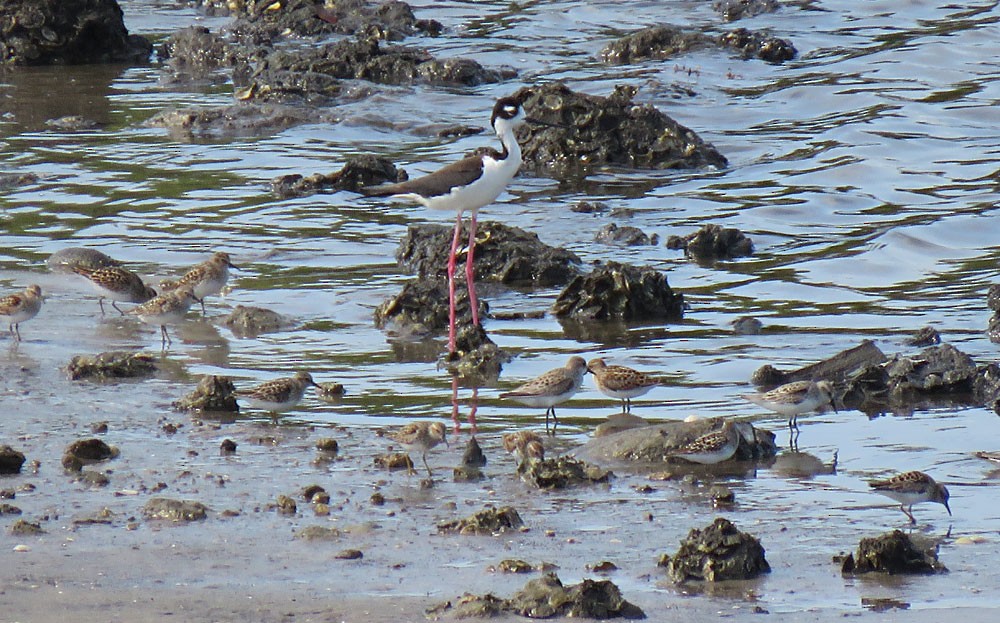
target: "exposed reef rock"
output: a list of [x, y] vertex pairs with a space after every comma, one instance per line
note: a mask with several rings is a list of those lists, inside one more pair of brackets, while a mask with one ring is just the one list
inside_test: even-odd
[[581, 321], [610, 320], [656, 320], [679, 321], [683, 314], [683, 294], [675, 293], [669, 286], [665, 274], [650, 267], [637, 267], [616, 262], [610, 262], [594, 269], [592, 273], [574, 278], [560, 294], [553, 306], [556, 317]]
[[719, 47], [736, 49], [746, 59], [757, 57], [772, 63], [779, 63], [794, 58], [797, 52], [791, 42], [762, 33], [740, 28], [714, 36], [700, 32], [687, 30], [673, 25], [661, 25], [649, 27], [627, 35], [607, 45], [599, 54], [599, 58], [606, 63], [617, 65], [634, 63], [651, 60], [667, 60], [690, 51]]
[[5, 444], [0, 446], [0, 474], [15, 474], [20, 473], [21, 468], [26, 459], [24, 454], [10, 446]]
[[463, 519], [439, 523], [437, 527], [439, 533], [454, 533], [466, 535], [478, 535], [491, 536], [518, 529], [524, 524], [514, 507], [506, 506], [499, 508], [487, 508]]
[[119, 454], [118, 448], [109, 445], [97, 438], [92, 438], [76, 441], [70, 444], [64, 452], [62, 459], [62, 465], [68, 472], [81, 472], [82, 466], [116, 458]]
[[235, 386], [229, 377], [213, 375], [205, 375], [199, 382], [195, 390], [178, 400], [173, 402], [171, 406], [180, 411], [207, 411], [238, 412], [239, 408], [235, 396]]
[[727, 159], [693, 132], [650, 105], [635, 104], [632, 100], [637, 90], [632, 87], [618, 87], [608, 98], [575, 92], [558, 82], [540, 86], [520, 89], [514, 95], [524, 97], [524, 108], [529, 116], [544, 122], [569, 127], [565, 129], [527, 124], [517, 130], [526, 167], [538, 170], [551, 169], [557, 172], [570, 172], [581, 166], [612, 164], [638, 168], [671, 169], [727, 166]]
[[918, 546], [911, 537], [899, 530], [875, 537], [863, 538], [859, 544], [857, 554], [848, 554], [842, 563], [842, 573], [846, 575], [855, 575], [873, 572], [880, 572], [892, 575], [901, 574], [919, 574], [926, 575], [947, 572], [947, 568], [938, 560], [936, 544], [926, 542]]
[[145, 377], [154, 374], [157, 369], [156, 358], [149, 354], [140, 352], [116, 351], [108, 351], [94, 356], [78, 355], [73, 357], [67, 367], [67, 372], [71, 380], [88, 379], [102, 381], [116, 379]]
[[[566, 284], [579, 274], [580, 258], [571, 252], [542, 243], [536, 234], [494, 221], [486, 221], [479, 224], [474, 259], [476, 281], [490, 281], [509, 285], [547, 287]], [[423, 278], [445, 274], [452, 238], [453, 227], [425, 224], [410, 226], [396, 253], [396, 259], [405, 268]], [[456, 274], [464, 271], [466, 253], [459, 253]], [[463, 223], [462, 240], [468, 240], [468, 227]]]
[[169, 498], [156, 497], [149, 500], [143, 508], [143, 515], [148, 519], [163, 520], [175, 522], [189, 522], [207, 519], [208, 507], [198, 501], [169, 499]]
[[79, 64], [119, 62], [147, 62], [153, 46], [143, 37], [129, 34], [124, 24], [123, 13], [116, 0], [11, 0], [0, 4], [0, 64], [26, 65]]
[[728, 520], [720, 517], [703, 530], [692, 529], [683, 541], [677, 553], [670, 557], [662, 557], [658, 566], [666, 567], [671, 579], [676, 583], [695, 581], [717, 582], [719, 581], [752, 579], [771, 570], [765, 558], [765, 551], [758, 539], [746, 533], [741, 532]]
[[766, 13], [776, 12], [780, 7], [778, 0], [715, 0], [712, 4], [712, 8], [716, 11], [720, 13], [725, 21], [736, 21], [740, 19], [747, 18]]
[[655, 233], [651, 237], [638, 228], [633, 226], [619, 226], [614, 223], [610, 223], [601, 229], [595, 237], [595, 241], [606, 244], [626, 246], [636, 246], [653, 245], [657, 244], [659, 239]]
[[239, 18], [233, 28], [241, 37], [259, 39], [276, 37], [280, 35], [292, 35], [297, 37], [336, 34], [352, 34], [370, 38], [397, 40], [417, 34], [438, 35], [444, 28], [435, 20], [417, 19], [408, 3], [398, 1], [374, 2], [363, 0], [339, 0], [335, 3], [319, 0], [285, 0], [281, 2], [266, 2], [243, 0], [198, 0], [204, 6], [228, 9]]
[[561, 489], [576, 485], [587, 484], [606, 483], [615, 475], [610, 471], [569, 456], [561, 456], [556, 458], [523, 462], [519, 467], [518, 471], [524, 479], [541, 489]]
[[388, 182], [394, 182], [400, 179], [400, 173], [391, 161], [384, 157], [368, 155], [362, 155], [348, 158], [341, 170], [328, 174], [317, 173], [307, 177], [297, 174], [285, 175], [274, 179], [271, 184], [272, 192], [279, 197], [301, 196], [319, 192], [331, 192], [342, 190], [357, 192], [363, 187], [377, 185]]
[[238, 337], [255, 337], [264, 333], [275, 332], [295, 325], [294, 321], [286, 316], [265, 308], [238, 305], [234, 310], [223, 319], [222, 323]]
[[738, 257], [752, 255], [754, 250], [752, 241], [739, 230], [734, 228], [725, 228], [716, 224], [708, 224], [703, 226], [697, 231], [686, 236], [670, 236], [666, 244], [667, 248], [683, 250], [686, 256], [690, 256], [698, 262], [706, 263]]
[[[430, 278], [407, 280], [399, 294], [378, 306], [373, 314], [376, 326], [383, 329], [388, 328], [402, 337], [411, 337], [435, 334], [448, 327], [449, 306], [448, 301], [449, 297], [446, 279]], [[464, 279], [460, 279], [456, 275], [456, 321], [458, 325], [471, 325], [472, 319], [470, 302]], [[483, 299], [478, 299], [480, 316], [485, 316], [488, 311], [488, 306]]]

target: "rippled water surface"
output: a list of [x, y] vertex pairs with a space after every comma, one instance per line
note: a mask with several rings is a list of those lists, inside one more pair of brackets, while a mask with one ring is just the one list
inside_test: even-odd
[[[310, 398], [282, 421], [285, 434], [325, 435], [343, 425], [350, 435], [370, 436], [371, 427], [452, 414], [451, 380], [434, 366], [437, 347], [416, 348], [373, 327], [371, 312], [408, 278], [394, 263], [393, 253], [408, 224], [451, 221], [448, 215], [341, 193], [277, 200], [267, 186], [279, 174], [335, 171], [353, 154], [384, 154], [413, 173], [431, 170], [492, 139], [485, 135], [443, 140], [424, 130], [430, 124], [486, 124], [494, 99], [524, 86], [558, 79], [586, 93], [607, 94], [618, 84], [639, 86], [637, 102], [653, 104], [715, 145], [731, 162], [727, 170], [679, 171], [592, 169], [584, 179], [562, 182], [523, 173], [482, 216], [522, 227], [592, 263], [612, 259], [661, 268], [691, 307], [680, 324], [630, 327], [596, 341], [566, 335], [555, 319], [486, 322], [498, 345], [518, 356], [503, 369], [501, 387], [538, 374], [575, 352], [666, 374], [672, 383], [637, 402], [635, 413], [651, 419], [756, 415], [786, 443], [784, 424], [743, 401], [752, 371], [764, 364], [795, 368], [871, 339], [887, 354], [915, 351], [903, 339], [927, 324], [981, 364], [995, 360], [996, 346], [986, 338], [986, 290], [998, 277], [1000, 223], [1000, 12], [996, 3], [862, 2], [785, 3], [779, 11], [736, 23], [792, 40], [800, 56], [780, 66], [706, 49], [666, 61], [607, 68], [594, 55], [617, 35], [658, 22], [722, 31], [726, 26], [708, 2], [413, 3], [418, 17], [434, 17], [447, 27], [444, 36], [406, 41], [441, 57], [462, 56], [519, 70], [518, 80], [475, 88], [387, 87], [372, 97], [336, 107], [339, 123], [305, 125], [262, 136], [179, 139], [140, 123], [165, 107], [230, 104], [231, 84], [175, 92], [162, 85], [159, 66], [16, 69], [0, 72], [0, 155], [3, 172], [34, 173], [39, 182], [0, 193], [0, 285], [5, 293], [37, 281], [49, 295], [41, 315], [21, 327], [26, 340], [17, 346], [0, 337], [0, 399], [5, 405], [1, 436], [48, 464], [49, 490], [66, 485], [57, 468], [58, 450], [98, 419], [118, 424], [117, 443], [159, 446], [147, 434], [154, 421], [174, 418], [168, 404], [207, 373], [231, 375], [242, 386], [306, 367], [320, 380], [344, 382], [349, 395], [335, 405]], [[891, 596], [917, 609], [998, 606], [996, 577], [977, 570], [998, 555], [995, 472], [972, 452], [999, 449], [997, 416], [987, 409], [947, 407], [870, 419], [856, 411], [802, 418], [801, 448], [827, 462], [839, 451], [838, 473], [804, 480], [771, 468], [732, 482], [741, 505], [727, 516], [763, 540], [775, 572], [752, 588], [771, 612], [857, 612], [861, 595]], [[149, 382], [98, 388], [69, 383], [59, 370], [73, 354], [160, 346], [153, 330], [113, 316], [101, 318], [87, 284], [45, 271], [47, 255], [71, 245], [99, 248], [154, 279], [176, 275], [214, 250], [226, 250], [241, 267], [226, 298], [209, 301], [209, 316], [221, 316], [237, 304], [270, 307], [301, 322], [293, 331], [242, 339], [191, 314], [165, 360], [170, 373]], [[566, 537], [599, 534], [602, 546], [569, 553], [536, 534], [532, 539], [559, 562], [564, 582], [588, 576], [580, 564], [611, 557], [623, 570], [612, 578], [643, 608], [688, 602], [650, 577], [657, 552], [675, 551], [679, 537], [715, 516], [707, 503], [666, 482], [650, 497], [631, 491], [645, 477], [627, 474], [608, 490], [532, 496], [525, 504]], [[939, 506], [918, 506], [919, 529], [943, 539], [940, 555], [952, 574], [883, 585], [843, 580], [829, 558], [865, 537], [902, 525], [900, 512], [866, 491], [865, 479], [905, 469], [925, 469], [951, 486], [953, 519]], [[739, 228], [754, 240], [753, 257], [703, 267], [660, 245], [620, 248], [594, 242], [595, 233], [612, 221], [661, 235], [688, 234], [706, 222]], [[225, 25], [171, 2], [122, 2], [130, 31], [159, 39], [187, 24]], [[481, 388], [477, 414], [481, 442], [496, 453], [500, 432], [540, 423], [539, 412], [498, 401], [496, 388]], [[564, 448], [579, 444], [617, 406], [590, 388], [560, 410]], [[468, 541], [445, 545], [447, 576], [469, 576], [456, 557], [469, 555], [473, 588], [508, 593], [524, 581], [478, 577], [483, 566]], [[546, 310], [559, 291], [516, 291], [484, 284], [480, 291], [494, 311]], [[523, 486], [500, 468], [490, 491], [447, 483], [438, 493], [480, 502], [525, 495]], [[465, 439], [471, 388], [458, 389], [463, 429], [437, 464], [455, 464]], [[77, 133], [52, 129], [45, 121], [72, 113], [98, 121], [102, 128]], [[465, 591], [421, 579], [402, 592], [443, 601]], [[569, 209], [583, 199], [633, 211], [628, 217], [578, 214]], [[729, 323], [746, 314], [764, 321], [762, 336], [734, 336]], [[373, 437], [354, 453], [366, 471], [383, 442]], [[279, 476], [289, 487], [316, 479], [304, 465]], [[26, 495], [20, 505], [35, 515], [58, 502]], [[656, 532], [634, 525], [647, 510], [663, 521]], [[247, 467], [262, 470], [268, 461], [259, 450], [244, 457]], [[412, 502], [441, 514], [440, 499], [428, 494]], [[273, 498], [247, 486], [248, 505]], [[209, 458], [190, 459], [193, 470], [211, 471]], [[363, 489], [366, 477], [341, 475]], [[393, 475], [390, 487], [414, 487]]]

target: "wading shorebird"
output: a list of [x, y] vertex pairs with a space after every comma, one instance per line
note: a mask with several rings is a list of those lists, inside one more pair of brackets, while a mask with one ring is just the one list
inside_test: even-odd
[[20, 341], [19, 324], [36, 316], [41, 308], [43, 298], [40, 286], [31, 284], [23, 292], [0, 297], [0, 317], [7, 319], [9, 331], [14, 341]]
[[569, 399], [578, 392], [582, 384], [582, 380], [587, 371], [586, 361], [582, 357], [572, 356], [564, 366], [548, 371], [508, 392], [501, 393], [499, 398], [509, 398], [528, 406], [546, 408], [546, 432], [549, 433], [549, 415], [553, 421], [552, 431], [553, 435], [558, 422], [555, 412], [555, 406]]
[[494, 202], [507, 186], [522, 165], [522, 153], [514, 133], [515, 129], [526, 122], [544, 125], [552, 125], [528, 118], [523, 110], [521, 97], [507, 96], [499, 99], [493, 107], [490, 124], [501, 142], [502, 151], [486, 148], [427, 175], [408, 181], [365, 188], [360, 191], [367, 196], [397, 198], [419, 203], [431, 209], [450, 210], [457, 212], [447, 268], [449, 292], [449, 353], [456, 352], [456, 327], [455, 272], [464, 212], [471, 212], [465, 271], [473, 324], [480, 325], [478, 301], [475, 293], [474, 272], [474, 253], [476, 238], [478, 210]]
[[919, 471], [909, 471], [891, 477], [887, 479], [870, 481], [869, 486], [875, 491], [891, 498], [900, 503], [900, 510], [906, 514], [912, 524], [917, 523], [911, 511], [914, 504], [926, 502], [935, 502], [943, 505], [951, 516], [949, 504], [949, 492], [946, 487], [938, 483], [931, 476]]

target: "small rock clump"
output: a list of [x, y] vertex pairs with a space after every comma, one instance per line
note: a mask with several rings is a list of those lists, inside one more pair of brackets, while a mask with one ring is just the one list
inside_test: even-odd
[[152, 51], [152, 44], [143, 37], [129, 34], [124, 23], [122, 10], [116, 0], [33, 0], [0, 3], [0, 65], [61, 65], [123, 62], [146, 63]]
[[780, 4], [775, 0], [715, 0], [712, 4], [712, 8], [719, 13], [720, 13], [725, 21], [736, 21], [740, 19], [751, 17], [762, 14], [775, 12], [780, 9]]
[[255, 337], [263, 333], [274, 332], [290, 326], [294, 324], [290, 319], [274, 311], [264, 308], [249, 306], [238, 305], [232, 312], [223, 319], [222, 323], [238, 337]]
[[487, 508], [466, 518], [439, 523], [437, 527], [439, 533], [449, 533], [467, 535], [491, 536], [519, 529], [523, 524], [521, 517], [513, 507], [506, 506], [498, 508]]
[[78, 355], [73, 357], [67, 367], [67, 372], [71, 380], [77, 380], [86, 379], [104, 381], [113, 379], [134, 378], [149, 376], [157, 371], [156, 360], [151, 354], [123, 351], [108, 351], [94, 356]]
[[274, 179], [271, 183], [272, 193], [283, 198], [307, 195], [319, 192], [332, 192], [343, 190], [359, 192], [362, 188], [389, 182], [397, 182], [400, 178], [400, 173], [389, 159], [379, 156], [369, 155], [350, 156], [339, 171], [327, 174], [316, 173], [305, 177], [299, 174], [289, 174]]
[[771, 63], [779, 63], [794, 58], [797, 52], [791, 42], [762, 33], [740, 28], [714, 36], [705, 33], [686, 30], [674, 25], [661, 25], [649, 27], [625, 36], [607, 45], [598, 56], [603, 62], [615, 65], [627, 64], [651, 60], [668, 60], [686, 52], [710, 48], [730, 48], [738, 50], [745, 60], [756, 57]]
[[575, 92], [558, 82], [540, 86], [520, 89], [513, 95], [524, 98], [524, 107], [528, 116], [544, 122], [571, 128], [565, 129], [542, 126], [524, 126], [517, 131], [526, 167], [569, 173], [581, 167], [614, 164], [637, 168], [664, 169], [683, 169], [728, 166], [726, 158], [692, 131], [650, 105], [637, 105], [632, 100], [637, 90], [629, 87], [618, 87], [608, 98]]
[[235, 396], [235, 386], [229, 377], [213, 375], [205, 375], [199, 382], [195, 390], [183, 397], [172, 403], [173, 408], [179, 411], [210, 411], [234, 413], [240, 411]]
[[[485, 221], [478, 225], [474, 262], [476, 281], [488, 281], [510, 285], [544, 287], [564, 285], [579, 274], [580, 258], [572, 252], [542, 243], [536, 234], [494, 221]], [[441, 225], [425, 224], [410, 226], [396, 253], [396, 258], [401, 266], [423, 278], [445, 274], [454, 228]], [[463, 274], [467, 255], [463, 253], [457, 259], [456, 274]], [[468, 226], [464, 222], [460, 237], [464, 242], [468, 239]]]
[[25, 455], [21, 452], [8, 445], [2, 445], [0, 448], [0, 474], [15, 474], [19, 473], [26, 459]]
[[716, 224], [707, 224], [697, 231], [686, 236], [670, 236], [666, 244], [667, 248], [684, 251], [686, 256], [690, 256], [698, 262], [710, 262], [752, 255], [754, 250], [752, 241], [739, 230], [734, 228], [725, 228]]
[[[557, 617], [572, 619], [578, 618], [603, 620], [613, 618], [642, 619], [646, 616], [641, 609], [623, 598], [619, 588], [611, 581], [586, 579], [576, 585], [564, 586], [555, 573], [547, 573], [541, 577], [530, 581], [509, 599], [501, 599], [491, 594], [482, 596], [466, 595], [459, 599], [454, 608], [456, 618], [491, 617], [507, 612], [534, 619], [553, 618]], [[449, 603], [443, 609], [452, 609]]]
[[120, 452], [116, 447], [110, 446], [102, 440], [95, 438], [78, 440], [70, 444], [64, 452], [61, 463], [65, 469], [72, 472], [80, 472], [85, 465], [117, 458]]
[[610, 471], [568, 456], [561, 456], [556, 458], [533, 461], [527, 461], [522, 463], [523, 470], [519, 469], [523, 478], [541, 489], [553, 490], [566, 488], [574, 485], [604, 483], [608, 482], [614, 474]]
[[675, 293], [669, 286], [665, 274], [651, 267], [637, 267], [616, 262], [607, 262], [588, 275], [575, 277], [562, 291], [552, 307], [556, 317], [581, 321], [594, 321], [615, 320], [632, 321], [655, 320], [678, 321], [683, 317], [683, 294]]
[[658, 243], [659, 238], [655, 233], [651, 236], [647, 234], [637, 227], [631, 226], [619, 226], [614, 223], [610, 223], [601, 229], [595, 236], [595, 241], [604, 244], [626, 246], [639, 246], [654, 245]]
[[164, 128], [174, 139], [189, 140], [194, 136], [256, 136], [268, 132], [276, 132], [292, 126], [308, 123], [334, 123], [339, 121], [332, 112], [267, 102], [239, 102], [222, 106], [204, 107], [171, 108], [160, 111], [142, 123], [143, 127]]
[[863, 538], [859, 544], [857, 554], [849, 553], [842, 563], [842, 573], [846, 575], [855, 575], [873, 572], [879, 572], [892, 575], [903, 574], [919, 574], [926, 575], [947, 572], [947, 568], [938, 559], [935, 545], [920, 547], [906, 534], [899, 530], [895, 530], [877, 537]]
[[756, 538], [740, 531], [729, 520], [720, 517], [703, 530], [692, 529], [675, 555], [661, 559], [659, 566], [666, 567], [671, 579], [676, 583], [696, 581], [718, 582], [718, 581], [751, 579], [771, 570], [765, 558], [765, 550]]
[[[414, 337], [435, 334], [447, 328], [449, 312], [447, 283], [445, 279], [429, 278], [407, 281], [397, 295], [379, 305], [374, 312], [375, 325], [382, 329], [390, 328], [402, 337]], [[472, 318], [470, 301], [464, 279], [464, 274], [461, 280], [456, 274], [456, 322], [459, 326], [471, 324]], [[484, 300], [479, 299], [479, 312], [481, 317], [488, 313], [488, 307]]]
[[149, 500], [143, 508], [143, 514], [148, 519], [178, 522], [189, 522], [207, 519], [208, 507], [199, 502], [190, 500], [180, 500], [158, 497]]

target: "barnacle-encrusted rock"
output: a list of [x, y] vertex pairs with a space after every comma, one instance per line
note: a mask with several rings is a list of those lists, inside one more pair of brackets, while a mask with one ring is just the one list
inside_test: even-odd
[[297, 37], [336, 34], [355, 34], [367, 39], [372, 38], [395, 40], [418, 34], [437, 35], [444, 29], [436, 20], [416, 18], [409, 4], [400, 1], [378, 2], [367, 0], [339, 0], [332, 2], [321, 0], [285, 0], [278, 2], [239, 0], [196, 0], [200, 4], [233, 13], [239, 18], [232, 28], [240, 37], [255, 40], [266, 40], [282, 35], [293, 35]]
[[0, 4], [0, 64], [27, 65], [80, 64], [116, 62], [146, 62], [152, 50], [150, 42], [142, 36], [129, 35], [123, 20], [123, 13], [116, 0], [8, 0]]
[[708, 48], [728, 47], [738, 50], [745, 59], [756, 57], [769, 62], [778, 63], [794, 58], [797, 52], [791, 42], [762, 33], [740, 28], [714, 36], [671, 25], [660, 25], [649, 27], [629, 34], [607, 45], [598, 56], [601, 60], [610, 64], [627, 64], [650, 60], [668, 60], [686, 52]]
[[920, 547], [906, 534], [898, 530], [878, 536], [860, 540], [856, 557], [852, 552], [843, 560], [842, 571], [845, 575], [881, 572], [892, 575], [899, 574], [931, 574], [947, 572], [947, 568], [938, 560], [935, 544], [929, 542]]
[[456, 351], [452, 353], [445, 353], [440, 363], [453, 375], [462, 378], [476, 386], [493, 383], [499, 378], [503, 364], [511, 361], [511, 356], [496, 345], [489, 337], [482, 325], [463, 324], [458, 327], [456, 337]]
[[116, 447], [110, 446], [102, 440], [95, 438], [78, 440], [70, 444], [64, 452], [62, 459], [62, 464], [66, 470], [79, 472], [84, 465], [107, 460], [117, 457], [120, 451]]
[[167, 498], [157, 497], [149, 500], [143, 508], [143, 514], [148, 519], [163, 520], [175, 522], [188, 522], [206, 519], [208, 507], [199, 502], [190, 500], [179, 500]]
[[250, 306], [237, 305], [235, 309], [222, 320], [223, 324], [239, 337], [254, 337], [263, 333], [279, 331], [294, 324], [290, 318], [268, 309]]
[[570, 171], [581, 166], [608, 164], [660, 169], [715, 167], [727, 167], [727, 160], [711, 145], [706, 143], [693, 131], [685, 127], [650, 105], [639, 105], [632, 102], [635, 88], [619, 87], [608, 98], [575, 92], [560, 83], [520, 89], [515, 95], [525, 98], [524, 107], [529, 117], [570, 128], [566, 129], [527, 124], [517, 130], [526, 167]]
[[172, 34], [165, 43], [160, 46], [160, 57], [166, 59], [166, 69], [171, 72], [170, 82], [187, 82], [206, 79], [218, 70], [235, 66], [239, 62], [246, 60], [239, 46], [235, 45], [222, 36], [202, 26], [189, 26]]
[[197, 385], [196, 389], [178, 400], [173, 402], [171, 406], [180, 411], [209, 411], [238, 412], [239, 408], [235, 396], [235, 386], [229, 377], [213, 375], [204, 375]]
[[24, 454], [10, 446], [5, 444], [0, 446], [0, 474], [13, 474], [20, 473], [21, 468], [26, 459]]
[[383, 156], [361, 155], [348, 158], [341, 170], [328, 174], [317, 173], [304, 177], [299, 174], [289, 174], [274, 179], [271, 183], [272, 192], [279, 197], [301, 196], [319, 192], [331, 192], [339, 190], [358, 192], [362, 187], [397, 181], [400, 175], [393, 163]]
[[733, 21], [766, 13], [776, 12], [781, 6], [776, 0], [715, 0], [712, 4], [712, 8], [716, 11], [720, 13], [725, 21]]
[[612, 244], [626, 246], [639, 246], [655, 244], [660, 240], [656, 234], [650, 236], [637, 227], [631, 226], [619, 226], [614, 223], [610, 223], [601, 229], [595, 236], [595, 241], [607, 244]]
[[74, 356], [68, 365], [67, 370], [70, 380], [86, 379], [103, 380], [149, 376], [157, 371], [156, 359], [148, 353], [123, 351], [108, 351], [94, 356], [80, 355]]
[[569, 456], [561, 456], [557, 458], [522, 462], [518, 469], [524, 479], [542, 489], [560, 489], [579, 484], [602, 483], [608, 482], [614, 474], [610, 471]]
[[675, 293], [669, 286], [665, 274], [650, 267], [640, 267], [614, 262], [608, 262], [587, 275], [577, 277], [564, 288], [553, 306], [553, 311], [557, 317], [584, 321], [593, 320], [660, 320], [677, 321], [683, 317], [683, 294]]
[[[374, 313], [375, 325], [380, 328], [391, 326], [394, 331], [403, 336], [409, 337], [434, 334], [448, 327], [448, 290], [446, 280], [438, 278], [412, 279], [405, 283], [399, 294], [378, 306]], [[471, 325], [471, 308], [463, 273], [462, 277], [456, 276], [456, 322], [460, 325]], [[479, 299], [480, 317], [485, 316], [489, 308], [483, 299]]]
[[756, 32], [743, 28], [739, 28], [719, 35], [718, 41], [722, 46], [732, 48], [740, 51], [744, 60], [756, 57], [771, 63], [781, 63], [794, 58], [797, 54], [797, 50], [790, 41], [771, 36], [765, 33]]
[[[536, 234], [494, 221], [485, 221], [478, 224], [474, 261], [476, 281], [491, 281], [510, 285], [546, 287], [566, 284], [579, 273], [580, 258], [572, 252], [542, 243]], [[410, 225], [396, 252], [396, 260], [408, 270], [422, 277], [444, 275], [452, 242], [453, 227], [432, 224]], [[457, 260], [456, 273], [463, 272], [467, 254], [462, 252]], [[468, 225], [463, 223], [461, 237], [463, 241], [468, 239]]]
[[752, 255], [754, 250], [752, 241], [739, 230], [734, 228], [724, 228], [716, 224], [708, 224], [703, 226], [697, 231], [686, 236], [669, 236], [666, 246], [670, 249], [680, 249], [699, 262], [709, 262], [721, 259], [729, 259], [737, 257]]
[[719, 517], [703, 530], [692, 529], [683, 541], [677, 553], [667, 559], [661, 559], [660, 566], [665, 566], [672, 580], [677, 583], [692, 581], [705, 581], [712, 582], [749, 579], [770, 571], [764, 549], [756, 538], [740, 531], [729, 520]]
[[[453, 606], [455, 618], [492, 617], [507, 611], [533, 620], [558, 617], [572, 619], [578, 618], [603, 620], [613, 618], [642, 619], [646, 616], [641, 609], [623, 598], [619, 588], [611, 581], [585, 579], [576, 585], [564, 586], [554, 572], [530, 581], [509, 599], [501, 599], [491, 594], [480, 596], [465, 594]], [[440, 607], [445, 610], [453, 609], [450, 603]]]
[[499, 508], [486, 508], [466, 518], [443, 522], [437, 524], [438, 532], [445, 533], [454, 533], [468, 535], [494, 535], [520, 528], [524, 523], [514, 507], [506, 506]]

